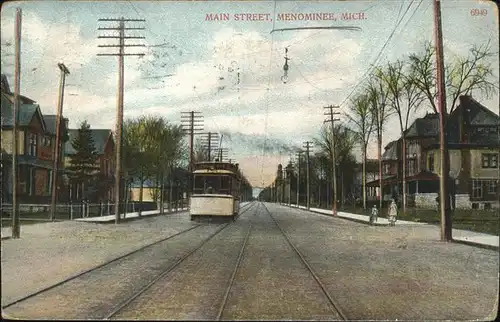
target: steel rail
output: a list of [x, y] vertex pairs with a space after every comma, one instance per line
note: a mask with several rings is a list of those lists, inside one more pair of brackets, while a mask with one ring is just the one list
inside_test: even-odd
[[216, 320], [221, 320], [222, 315], [226, 305], [231, 289], [234, 283], [235, 277], [238, 270], [240, 266], [244, 251], [252, 229], [252, 225], [250, 222], [248, 230], [238, 256], [237, 261], [225, 293], [225, 294], [218, 312]]
[[41, 289], [33, 293], [27, 295], [21, 298], [2, 306], [2, 309], [4, 309], [24, 301], [40, 294], [48, 291], [84, 275], [90, 273], [94, 271], [124, 258], [132, 255], [138, 252], [147, 248], [168, 240], [175, 237], [201, 226], [201, 223], [194, 226], [170, 236], [167, 237], [141, 247], [135, 250], [120, 256], [89, 269], [67, 278], [61, 281], [47, 287]]
[[293, 249], [302, 261], [303, 263], [311, 274], [320, 287], [323, 293], [326, 297], [335, 310], [332, 312], [339, 315], [343, 320], [347, 320], [346, 316], [341, 310], [338, 305], [331, 296], [324, 285], [314, 271], [307, 261], [296, 247], [291, 241], [285, 232], [272, 215], [264, 203], [262, 203], [266, 211], [279, 229], [289, 244]]
[[[149, 283], [120, 304], [115, 307], [111, 312], [107, 314], [104, 320], [109, 320], [121, 311], [126, 307], [138, 297], [144, 293], [149, 289], [157, 282], [161, 279], [166, 276], [170, 273], [194, 253], [208, 243], [210, 240], [221, 232], [226, 228], [234, 224], [235, 220], [224, 225], [213, 234], [204, 240], [196, 247], [187, 253], [157, 276]], [[251, 207], [251, 205], [246, 208], [244, 212], [248, 211]]]

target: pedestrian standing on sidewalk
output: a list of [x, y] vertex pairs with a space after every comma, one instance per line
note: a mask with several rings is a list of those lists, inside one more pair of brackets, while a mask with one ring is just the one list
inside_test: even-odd
[[377, 222], [378, 214], [378, 210], [376, 205], [374, 205], [371, 212], [370, 219], [370, 224], [373, 224], [373, 222]]
[[389, 220], [389, 226], [395, 226], [395, 222], [397, 221], [397, 216], [398, 210], [397, 205], [394, 199], [392, 199], [389, 208], [388, 218]]

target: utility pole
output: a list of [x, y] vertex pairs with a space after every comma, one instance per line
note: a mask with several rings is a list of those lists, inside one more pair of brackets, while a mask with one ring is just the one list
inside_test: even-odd
[[98, 38], [105, 39], [119, 39], [119, 45], [100, 45], [97, 47], [110, 48], [119, 48], [119, 53], [105, 53], [96, 54], [99, 56], [118, 56], [118, 82], [117, 105], [116, 130], [115, 137], [116, 137], [115, 168], [115, 185], [114, 189], [115, 197], [115, 207], [114, 211], [115, 215], [115, 222], [117, 225], [120, 221], [120, 207], [121, 167], [121, 158], [122, 138], [123, 132], [122, 128], [123, 124], [124, 81], [124, 56], [144, 56], [144, 53], [125, 53], [125, 47], [145, 47], [145, 44], [125, 44], [125, 39], [146, 39], [142, 36], [125, 36], [125, 30], [143, 30], [146, 28], [140, 27], [125, 27], [125, 22], [145, 22], [145, 19], [126, 19], [122, 17], [118, 19], [108, 18], [98, 19], [98, 21], [107, 22], [118, 22], [118, 27], [99, 27], [98, 30], [105, 30], [114, 32], [118, 31], [118, 35], [104, 35], [98, 36]]
[[446, 119], [447, 114], [446, 97], [446, 91], [444, 77], [445, 73], [444, 68], [444, 60], [442, 32], [440, 0], [434, 0], [435, 36], [436, 57], [437, 75], [437, 106], [439, 111], [440, 133], [440, 156], [441, 164], [440, 187], [440, 199], [441, 227], [441, 241], [452, 241], [452, 222], [449, 195], [448, 193], [449, 163], [449, 155], [447, 146]]
[[63, 112], [63, 103], [64, 95], [65, 79], [66, 75], [71, 73], [63, 63], [59, 63], [58, 66], [60, 70], [60, 82], [58, 100], [58, 105], [56, 119], [56, 134], [54, 150], [54, 159], [52, 175], [51, 200], [51, 212], [50, 217], [51, 221], [55, 221], [56, 212], [57, 190], [58, 169], [60, 156], [61, 144], [61, 135], [60, 130]]
[[338, 109], [340, 107], [331, 105], [323, 108], [325, 108], [330, 110], [324, 114], [329, 116], [329, 119], [325, 120], [324, 123], [330, 122], [331, 124], [332, 135], [331, 140], [332, 164], [333, 197], [332, 204], [332, 210], [333, 216], [337, 216], [337, 191], [336, 168], [336, 154], [335, 150], [336, 144], [334, 126], [334, 122], [339, 120], [338, 118], [334, 118], [334, 114], [335, 115], [341, 114], [338, 112], [334, 112], [334, 109]]
[[12, 225], [12, 238], [20, 238], [20, 231], [19, 208], [17, 196], [18, 191], [17, 168], [18, 142], [18, 120], [19, 104], [20, 86], [21, 66], [20, 62], [21, 56], [21, 52], [22, 10], [18, 7], [16, 10], [15, 37], [15, 69], [14, 76], [15, 80], [14, 87], [14, 93], [13, 116], [12, 121], [13, 125], [12, 146]]
[[292, 155], [290, 153], [290, 162], [288, 166], [287, 167], [287, 174], [288, 192], [288, 205], [291, 206], [291, 183], [292, 177], [291, 175], [293, 167]]
[[191, 111], [189, 112], [181, 112], [181, 122], [183, 131], [189, 135], [189, 162], [188, 169], [189, 175], [188, 198], [189, 200], [193, 187], [193, 175], [192, 175], [194, 168], [194, 134], [200, 134], [203, 129], [203, 117], [200, 112]]
[[299, 204], [300, 188], [300, 163], [301, 153], [302, 155], [303, 151], [298, 151], [297, 154], [297, 208], [299, 208]]
[[310, 168], [310, 162], [309, 157], [311, 145], [314, 142], [308, 141], [304, 142], [305, 146], [304, 147], [306, 150], [306, 174], [307, 194], [307, 202], [306, 200], [307, 209], [310, 209], [310, 174], [309, 176]]
[[218, 133], [210, 132], [206, 133], [205, 132], [202, 138], [202, 145], [204, 148], [207, 147], [207, 161], [211, 161], [212, 160], [211, 156], [211, 152], [214, 148], [216, 149], [217, 148], [218, 140]]

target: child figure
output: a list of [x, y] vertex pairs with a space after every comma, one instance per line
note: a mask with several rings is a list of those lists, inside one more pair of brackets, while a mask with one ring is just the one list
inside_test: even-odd
[[377, 222], [378, 212], [377, 206], [375, 205], [374, 205], [371, 212], [370, 219], [370, 224], [373, 224], [373, 222]]
[[398, 213], [397, 205], [394, 199], [392, 199], [389, 208], [388, 221], [389, 219], [389, 226], [395, 226], [395, 222], [397, 221], [397, 211]]

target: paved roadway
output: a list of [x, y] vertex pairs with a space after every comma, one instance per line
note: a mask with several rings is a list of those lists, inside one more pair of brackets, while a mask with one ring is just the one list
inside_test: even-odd
[[[306, 211], [273, 204], [255, 203], [231, 225], [205, 224], [194, 228], [186, 213], [171, 217], [147, 218], [149, 228], [156, 224], [170, 225], [169, 229], [178, 232], [190, 228], [191, 230], [20, 303], [4, 309], [4, 313], [19, 318], [102, 318], [146, 284], [153, 282], [151, 286], [115, 314], [112, 319], [177, 319], [213, 320], [218, 318], [232, 320], [266, 319], [319, 320], [344, 318], [350, 320], [416, 320], [445, 319], [454, 320], [491, 319], [495, 317], [498, 289], [498, 252], [455, 243], [441, 243], [435, 228], [427, 225], [373, 226], [341, 219], [317, 215]], [[19, 265], [20, 261], [4, 260], [4, 253], [10, 249], [2, 244], [2, 266]], [[212, 234], [216, 234], [183, 261], [178, 260]], [[280, 227], [313, 271], [309, 270], [282, 233]], [[174, 269], [155, 280], [156, 276], [175, 263]], [[117, 237], [109, 241], [109, 249], [121, 243]], [[137, 231], [137, 221], [123, 224], [128, 225]], [[8, 240], [10, 246], [19, 241]], [[2, 273], [2, 280], [10, 278]]]

